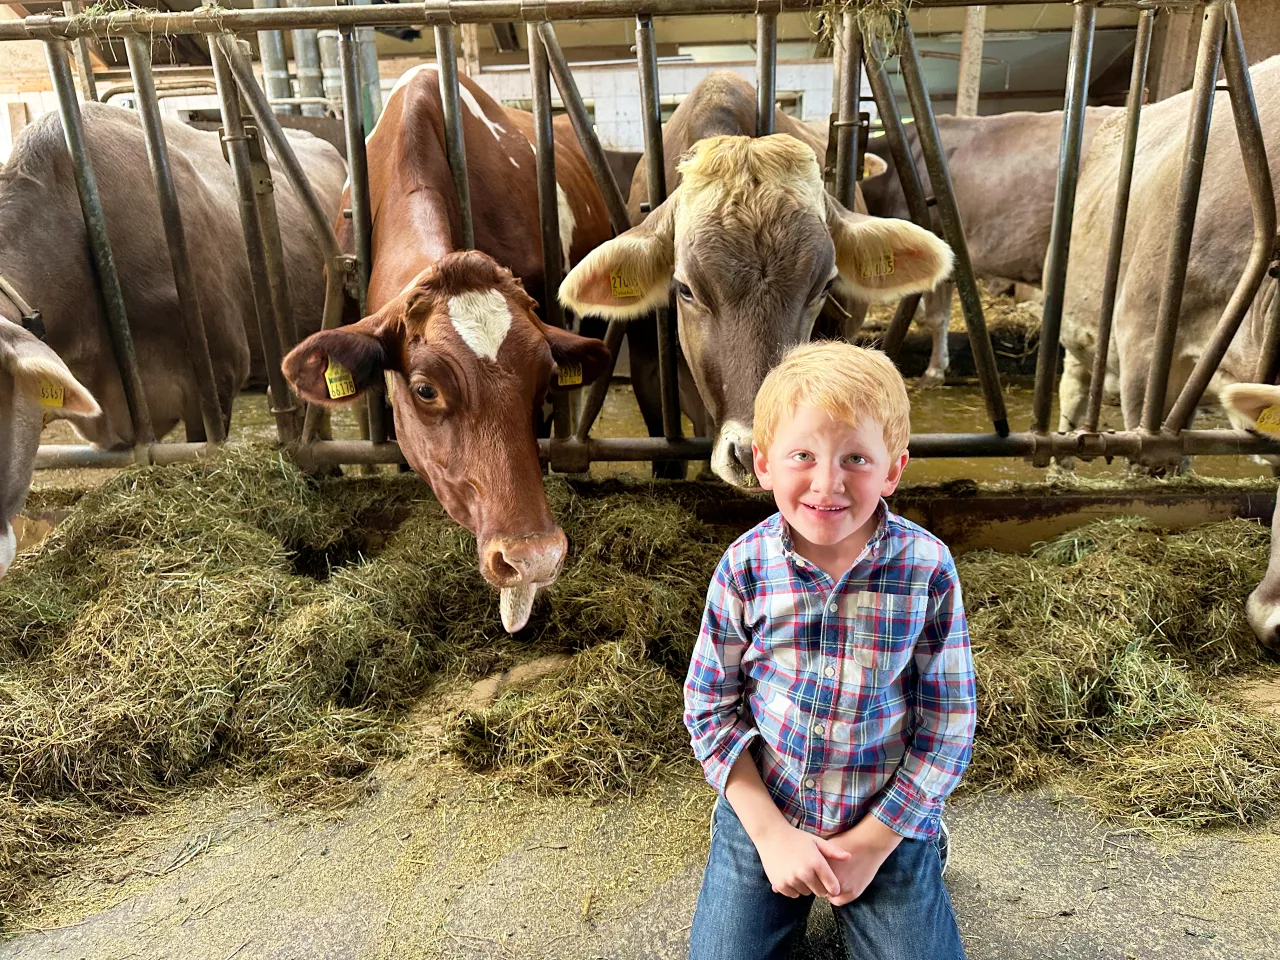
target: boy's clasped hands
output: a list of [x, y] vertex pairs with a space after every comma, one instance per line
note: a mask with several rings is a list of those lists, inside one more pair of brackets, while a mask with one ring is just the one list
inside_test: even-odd
[[870, 883], [883, 863], [898, 845], [901, 837], [874, 817], [866, 817], [851, 829], [825, 839], [808, 833], [783, 820], [764, 829], [757, 845], [762, 864], [775, 892], [790, 897], [813, 895], [829, 899], [834, 907], [855, 901]]

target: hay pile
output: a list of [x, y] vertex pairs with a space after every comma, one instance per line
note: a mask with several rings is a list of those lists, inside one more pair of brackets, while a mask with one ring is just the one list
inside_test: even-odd
[[[443, 742], [465, 763], [544, 790], [599, 796], [638, 792], [671, 768], [696, 775], [681, 718], [680, 687], [712, 570], [727, 543], [763, 508], [719, 485], [547, 481], [547, 496], [572, 545], [561, 578], [516, 639], [501, 630], [496, 597], [477, 574], [474, 539], [453, 524], [415, 476], [313, 481], [278, 454], [262, 448], [196, 464], [128, 471], [84, 496], [37, 556], [22, 559], [0, 586], [0, 917], [20, 911], [31, 886], [122, 813], [144, 811], [169, 793], [217, 779], [257, 778], [283, 803], [338, 804], [360, 795], [363, 771], [399, 748], [403, 717], [425, 697], [549, 651], [574, 655], [565, 672], [450, 720]], [[1096, 524], [1027, 558], [978, 553], [960, 559], [982, 684], [981, 723], [971, 785], [1025, 785], [1083, 767], [1095, 796], [1119, 812], [1211, 822], [1252, 822], [1275, 813], [1280, 802], [1280, 732], [1224, 698], [1221, 678], [1252, 668], [1256, 650], [1242, 615], [1244, 598], [1266, 564], [1268, 534], [1260, 525], [1236, 522], [1163, 538], [1135, 523]]]

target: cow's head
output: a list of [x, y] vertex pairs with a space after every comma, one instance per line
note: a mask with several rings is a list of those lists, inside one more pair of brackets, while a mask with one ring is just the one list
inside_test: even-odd
[[[1272, 522], [1272, 540], [1268, 566], [1262, 580], [1246, 601], [1247, 618], [1261, 645], [1274, 653], [1280, 654], [1280, 503], [1278, 503]], [[1247, 383], [1229, 385], [1222, 390], [1221, 398], [1235, 426], [1257, 433], [1274, 437], [1280, 434], [1280, 386]]]
[[102, 412], [90, 392], [80, 384], [55, 352], [22, 327], [0, 316], [0, 579], [6, 574], [15, 556], [17, 543], [12, 523], [24, 503], [30, 484], [42, 427], [46, 420], [64, 417], [96, 417]]
[[830, 289], [837, 280], [859, 299], [880, 300], [928, 290], [950, 272], [951, 249], [934, 235], [906, 221], [878, 219], [846, 210], [825, 193], [817, 161], [810, 147], [785, 134], [758, 138], [719, 136], [699, 141], [681, 162], [682, 183], [645, 221], [592, 252], [569, 273], [559, 291], [562, 301], [580, 314], [626, 319], [639, 317], [667, 303], [671, 284], [675, 284], [681, 346], [717, 432], [711, 466], [720, 477], [738, 486], [752, 482], [751, 429], [754, 396], [764, 376], [788, 347], [807, 340]]
[[536, 305], [510, 273], [481, 252], [452, 253], [422, 272], [402, 293], [375, 314], [352, 325], [310, 335], [284, 359], [284, 373], [305, 400], [328, 405], [349, 402], [390, 375], [397, 437], [409, 465], [428, 482], [450, 517], [477, 536], [481, 573], [501, 591], [503, 624], [512, 633], [526, 624], [536, 589], [554, 582], [566, 551], [566, 537], [553, 520], [543, 489], [533, 422], [549, 389], [591, 382], [608, 368], [609, 353], [601, 342], [544, 325], [534, 313]]

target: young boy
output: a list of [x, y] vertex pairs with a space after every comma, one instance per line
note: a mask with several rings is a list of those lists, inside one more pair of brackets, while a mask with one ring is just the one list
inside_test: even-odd
[[908, 461], [909, 402], [902, 377], [882, 353], [832, 341], [794, 347], [765, 379], [754, 404], [754, 468], [762, 487], [772, 491], [779, 511], [733, 543], [715, 571], [685, 688], [685, 722], [706, 777], [722, 796], [713, 815], [711, 849], [691, 931], [690, 960], [758, 960], [787, 957], [802, 933], [815, 895], [830, 899], [850, 958], [948, 960], [965, 956], [948, 894], [941, 879], [940, 812], [970, 758], [976, 711], [974, 673], [957, 575], [947, 547], [923, 529], [889, 512], [883, 498], [893, 493]]

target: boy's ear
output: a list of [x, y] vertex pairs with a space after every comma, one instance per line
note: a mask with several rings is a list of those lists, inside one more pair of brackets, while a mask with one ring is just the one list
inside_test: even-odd
[[933, 233], [905, 220], [872, 217], [848, 210], [828, 195], [826, 199], [827, 223], [835, 246], [836, 264], [842, 283], [860, 299], [873, 301], [891, 299], [911, 293], [926, 293], [952, 272], [953, 254], [950, 247]]
[[754, 473], [761, 488], [765, 490], [772, 490], [772, 480], [766, 453], [757, 443], [753, 442], [752, 447]]
[[383, 380], [383, 371], [389, 367], [388, 353], [382, 338], [384, 325], [381, 317], [374, 315], [354, 324], [316, 333], [306, 338], [285, 357], [282, 366], [284, 375], [303, 400], [326, 405], [349, 403]]
[[887, 497], [893, 494], [901, 481], [906, 466], [909, 461], [909, 453], [905, 451], [897, 458], [896, 462], [890, 469], [880, 496]]
[[608, 371], [611, 363], [610, 352], [601, 340], [584, 337], [551, 325], [543, 324], [543, 331], [549, 344], [556, 369], [551, 382], [551, 390], [570, 389], [590, 384]]
[[674, 267], [674, 228], [679, 192], [679, 187], [641, 223], [595, 249], [572, 269], [562, 282], [558, 292], [562, 304], [580, 315], [627, 320], [642, 316], [667, 303]]

